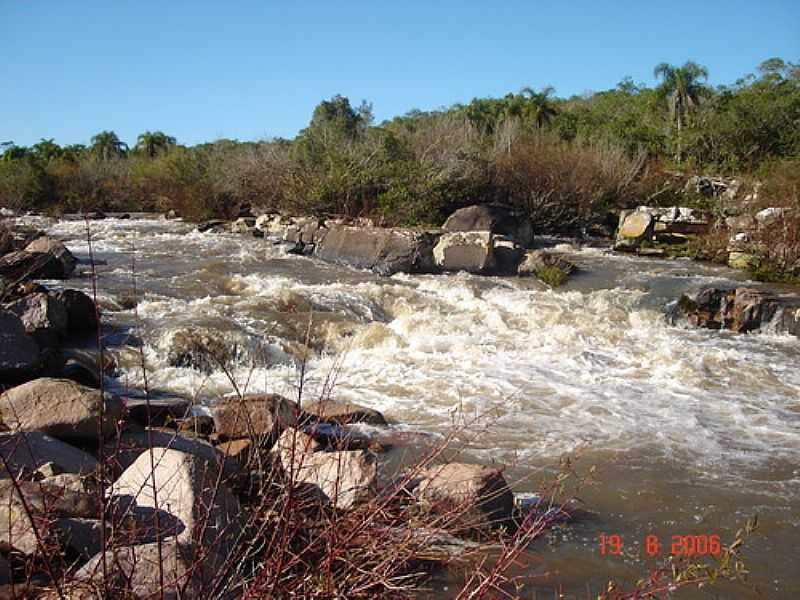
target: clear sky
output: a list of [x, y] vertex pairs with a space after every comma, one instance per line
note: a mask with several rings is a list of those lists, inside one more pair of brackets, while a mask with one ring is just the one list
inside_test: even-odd
[[708, 67], [713, 84], [733, 82], [770, 56], [800, 61], [800, 0], [679, 0], [539, 1], [465, 0], [279, 1], [215, 0], [0, 0], [0, 140], [26, 145], [52, 136], [60, 143], [86, 143], [98, 130], [111, 129], [130, 144], [145, 129], [160, 129], [188, 144], [226, 137], [249, 140], [272, 136], [292, 137], [306, 124], [316, 103], [339, 92], [357, 104], [362, 98], [373, 102], [377, 121], [414, 109], [432, 109], [481, 96], [499, 96], [522, 87], [553, 85], [560, 97], [612, 87], [626, 75], [651, 85], [653, 66], [662, 61], [680, 65], [690, 58]]

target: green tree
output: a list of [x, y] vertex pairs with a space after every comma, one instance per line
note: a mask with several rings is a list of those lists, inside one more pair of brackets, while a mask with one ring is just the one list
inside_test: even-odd
[[708, 88], [700, 81], [708, 79], [708, 69], [692, 61], [688, 61], [680, 67], [665, 63], [661, 63], [655, 67], [654, 74], [656, 78], [660, 78], [662, 82], [657, 90], [662, 97], [667, 99], [670, 117], [677, 129], [677, 149], [676, 158], [680, 163], [682, 147], [682, 130], [689, 116], [695, 111]]
[[534, 123], [536, 127], [540, 129], [550, 124], [552, 120], [556, 115], [557, 111], [552, 101], [552, 97], [555, 91], [553, 87], [548, 86], [537, 92], [529, 87], [525, 87], [520, 91], [520, 95], [526, 99], [524, 110], [524, 115]]
[[99, 133], [91, 138], [91, 152], [97, 157], [102, 160], [109, 160], [113, 158], [118, 158], [124, 156], [128, 150], [128, 145], [121, 141], [118, 137], [115, 132], [106, 130]]
[[53, 138], [45, 139], [46, 138], [41, 138], [40, 142], [34, 145], [31, 149], [35, 158], [45, 165], [54, 159], [62, 156], [62, 149], [59, 145], [55, 143]]
[[142, 153], [151, 158], [172, 148], [176, 145], [176, 138], [165, 134], [161, 131], [146, 131], [138, 136], [135, 150]]

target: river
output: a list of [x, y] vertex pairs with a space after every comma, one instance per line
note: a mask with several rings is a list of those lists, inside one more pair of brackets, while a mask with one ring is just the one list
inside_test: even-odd
[[[747, 548], [749, 564], [763, 596], [741, 587], [721, 587], [716, 598], [796, 598], [800, 592], [797, 549], [800, 531], [800, 339], [768, 333], [741, 335], [669, 325], [664, 317], [665, 306], [685, 292], [706, 286], [742, 284], [741, 272], [682, 260], [647, 259], [615, 254], [601, 248], [561, 246], [581, 271], [563, 287], [552, 291], [534, 280], [456, 275], [398, 275], [386, 278], [293, 255], [269, 241], [230, 234], [196, 233], [189, 224], [136, 214], [130, 221], [111, 218], [91, 223], [92, 250], [97, 261], [98, 296], [107, 314], [107, 343], [119, 353], [122, 375], [113, 383], [119, 392], [144, 384], [139, 353], [125, 343], [142, 339], [149, 386], [155, 390], [191, 396], [203, 404], [233, 390], [228, 374], [168, 366], [167, 353], [174, 334], [187, 326], [210, 328], [238, 348], [232, 378], [247, 392], [270, 391], [298, 397], [299, 365], [310, 317], [314, 350], [307, 364], [303, 398], [316, 398], [334, 374], [333, 396], [377, 408], [402, 427], [433, 432], [447, 431], [455, 414], [478, 419], [485, 433], [465, 450], [471, 460], [511, 464], [508, 475], [517, 491], [532, 491], [564, 454], [579, 454], [578, 469], [597, 466], [596, 483], [580, 490], [589, 516], [535, 544], [532, 573], [552, 573], [528, 589], [529, 598], [551, 598], [559, 585], [567, 598], [596, 597], [610, 576], [629, 582], [644, 575], [656, 561], [644, 552], [644, 538], [651, 533], [667, 547], [673, 535], [719, 535], [727, 542], [747, 517], [758, 512], [762, 526]], [[83, 221], [36, 221], [67, 244], [80, 259], [88, 260], [87, 228]], [[601, 554], [599, 535], [619, 535], [625, 547], [621, 555]], [[120, 302], [136, 287], [141, 298], [136, 312]], [[91, 277], [64, 282], [70, 287], [91, 290]], [[707, 593], [688, 591], [677, 598], [709, 597]]]

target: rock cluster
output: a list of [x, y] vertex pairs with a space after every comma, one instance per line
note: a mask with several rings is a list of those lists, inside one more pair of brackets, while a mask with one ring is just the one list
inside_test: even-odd
[[620, 251], [641, 253], [648, 244], [681, 244], [689, 241], [687, 236], [709, 233], [711, 222], [709, 216], [695, 209], [683, 207], [668, 207], [664, 208], [641, 206], [633, 211], [621, 211], [614, 249]]

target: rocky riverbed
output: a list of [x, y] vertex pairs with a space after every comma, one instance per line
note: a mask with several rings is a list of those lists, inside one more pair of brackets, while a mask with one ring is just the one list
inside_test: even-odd
[[[583, 594], [587, 583], [598, 591], [609, 575], [637, 578], [653, 559], [639, 553], [646, 535], [731, 534], [747, 514], [760, 512], [765, 535], [754, 543], [753, 569], [774, 598], [791, 598], [798, 585], [790, 556], [797, 533], [800, 384], [796, 367], [800, 346], [792, 328], [794, 290], [773, 286], [767, 295], [727, 290], [759, 288], [739, 271], [680, 260], [666, 261], [612, 253], [607, 245], [541, 238], [533, 243], [569, 265], [570, 278], [557, 290], [535, 278], [503, 275], [528, 262], [526, 232], [502, 224], [487, 236], [475, 225], [452, 225], [444, 240], [434, 232], [392, 233], [339, 222], [327, 249], [316, 247], [319, 224], [270, 217], [240, 224], [236, 233], [221, 225], [206, 231], [158, 216], [135, 215], [130, 219], [93, 220], [89, 230], [97, 277], [97, 299], [103, 315], [102, 337], [113, 359], [107, 366], [107, 392], [127, 400], [133, 415], [146, 383], [164, 419], [175, 417], [173, 406], [192, 407], [191, 432], [211, 416], [217, 452], [248, 456], [239, 436], [220, 435], [219, 398], [236, 391], [315, 401], [332, 388], [335, 399], [382, 412], [392, 436], [414, 432], [440, 437], [450, 429], [453, 413], [484, 416], [486, 433], [470, 443], [459, 460], [465, 463], [510, 465], [503, 475], [515, 492], [531, 492], [563, 453], [581, 452], [584, 463], [597, 465], [602, 483], [581, 493], [593, 515], [552, 538], [555, 550], [545, 552], [546, 570], [559, 569], [559, 578], [540, 581], [542, 591], [560, 583]], [[36, 340], [70, 352], [91, 349], [90, 334], [70, 334], [71, 320], [58, 317], [68, 287], [94, 295], [85, 221], [26, 219], [25, 223], [65, 242], [78, 261], [73, 279], [53, 280], [54, 270], [39, 274], [47, 288], [9, 300], [4, 319], [20, 318], [17, 336], [36, 334], [19, 314], [45, 315], [59, 333], [56, 341]], [[631, 554], [602, 556], [596, 541], [601, 532], [618, 533], [629, 543]], [[55, 437], [52, 430], [25, 422], [24, 427]], [[195, 468], [176, 455], [174, 471]], [[351, 255], [367, 257], [351, 268]], [[359, 495], [342, 494], [344, 503]]]

